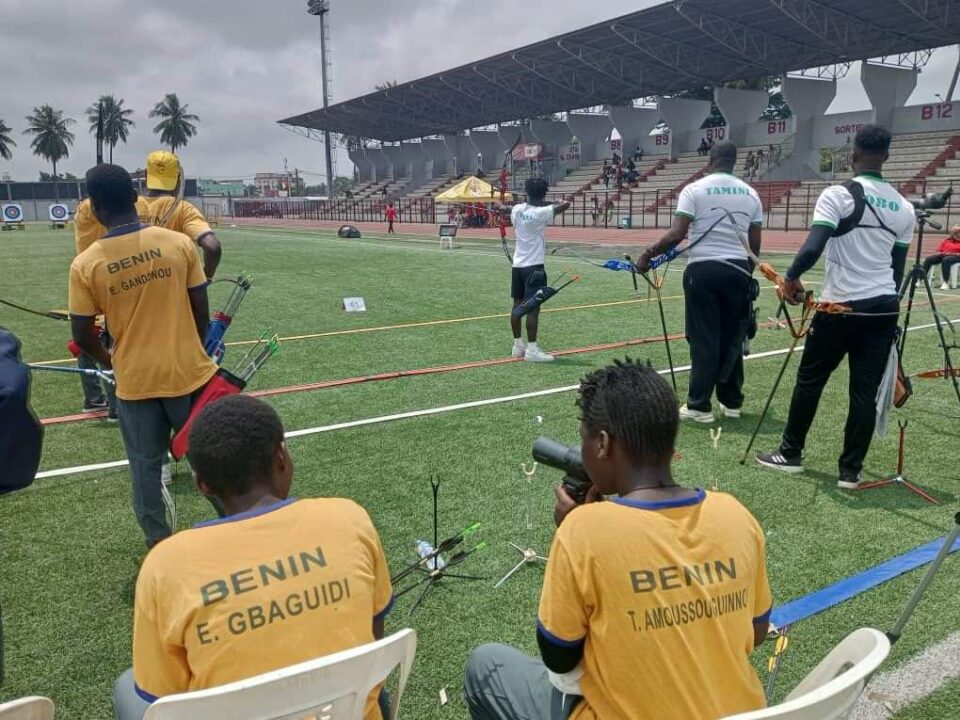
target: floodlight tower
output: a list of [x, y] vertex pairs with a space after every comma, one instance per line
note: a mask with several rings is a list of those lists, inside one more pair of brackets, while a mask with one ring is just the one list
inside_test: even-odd
[[[322, 99], [322, 106], [326, 109], [329, 105], [329, 83], [328, 72], [329, 62], [327, 42], [329, 29], [327, 22], [327, 16], [330, 11], [330, 0], [307, 0], [308, 13], [319, 17], [320, 23], [321, 67]], [[330, 131], [324, 131], [324, 142], [327, 178], [328, 197], [332, 199], [334, 195], [334, 177]]]

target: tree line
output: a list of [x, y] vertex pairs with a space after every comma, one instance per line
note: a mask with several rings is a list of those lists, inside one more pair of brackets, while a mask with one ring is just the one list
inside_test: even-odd
[[[76, 124], [75, 119], [64, 116], [64, 111], [55, 109], [49, 103], [38, 106], [25, 118], [27, 125], [22, 134], [32, 136], [30, 144], [33, 154], [52, 164], [52, 174], [41, 173], [41, 178], [58, 179], [57, 163], [68, 156], [76, 137], [70, 128]], [[103, 144], [109, 151], [109, 162], [113, 161], [113, 151], [117, 144], [126, 142], [135, 123], [131, 118], [135, 110], [125, 107], [123, 98], [118, 99], [112, 95], [102, 95], [85, 111], [90, 133], [96, 135], [101, 126]], [[176, 93], [168, 93], [148, 114], [149, 118], [159, 119], [152, 131], [159, 136], [161, 142], [175, 152], [186, 145], [198, 132], [199, 117], [188, 112], [188, 104], [182, 104]], [[17, 144], [12, 137], [12, 129], [0, 118], [0, 157], [9, 161]]]

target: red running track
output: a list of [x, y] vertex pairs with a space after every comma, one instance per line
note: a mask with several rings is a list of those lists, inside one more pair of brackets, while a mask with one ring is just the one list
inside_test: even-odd
[[[665, 233], [666, 228], [651, 228], [624, 230], [614, 229], [551, 226], [547, 231], [547, 240], [552, 243], [574, 242], [602, 246], [647, 245], [657, 240]], [[235, 220], [224, 217], [223, 224], [229, 226], [235, 223], [237, 227], [265, 227], [283, 229], [335, 230], [345, 224], [356, 225], [362, 233], [385, 234], [387, 229], [384, 222], [353, 222], [260, 218], [239, 218]], [[795, 252], [800, 248], [807, 235], [806, 231], [765, 230], [763, 234], [763, 250], [769, 252]], [[437, 235], [437, 225], [413, 223], [403, 223], [395, 225], [397, 235], [428, 237]], [[499, 242], [499, 232], [497, 228], [474, 229], [460, 228], [457, 237]], [[512, 233], [508, 241], [513, 242]]]

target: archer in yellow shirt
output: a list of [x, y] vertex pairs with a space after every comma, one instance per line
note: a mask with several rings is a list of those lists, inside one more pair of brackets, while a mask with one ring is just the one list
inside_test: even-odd
[[[627, 360], [586, 376], [580, 387], [582, 465], [593, 483], [585, 505], [579, 508], [561, 486], [557, 488], [556, 520], [558, 527], [550, 552], [538, 613], [537, 634], [542, 664], [505, 645], [485, 645], [474, 651], [467, 665], [465, 688], [468, 705], [475, 720], [488, 718], [606, 720], [710, 720], [761, 708], [766, 704], [761, 684], [748, 659], [753, 649], [765, 639], [772, 602], [766, 573], [763, 531], [749, 512], [732, 496], [682, 487], [673, 480], [670, 467], [679, 420], [675, 395], [666, 381], [650, 368]], [[614, 495], [611, 501], [597, 502], [602, 495]]]
[[[143, 223], [157, 226], [183, 233], [201, 248], [204, 258], [204, 271], [207, 278], [212, 279], [220, 262], [222, 251], [220, 243], [203, 214], [192, 204], [177, 197], [178, 183], [186, 181], [181, 176], [181, 168], [177, 156], [167, 151], [155, 151], [148, 155], [146, 173], [147, 194], [137, 198], [136, 205], [137, 213]], [[77, 205], [74, 217], [75, 239], [78, 256], [106, 233], [106, 228], [98, 221], [93, 212], [89, 200], [85, 200]]]
[[[110, 231], [73, 260], [70, 270], [69, 303], [74, 341], [103, 368], [114, 370], [116, 380], [117, 412], [132, 477], [134, 511], [149, 547], [171, 534], [163, 501], [161, 470], [172, 434], [184, 425], [190, 413], [193, 394], [201, 390], [216, 372], [216, 364], [205, 354], [202, 341], [209, 317], [206, 281], [195, 247], [184, 234], [141, 224], [135, 208], [136, 192], [129, 174], [117, 165], [100, 165], [87, 172], [87, 187], [96, 217]], [[113, 337], [112, 352], [105, 349], [95, 325], [95, 316], [102, 313]]]
[[[270, 405], [245, 395], [234, 395], [203, 408], [191, 427], [189, 456], [200, 490], [221, 500], [228, 516], [176, 534], [153, 549], [142, 564], [136, 587], [133, 640], [133, 668], [118, 679], [113, 696], [119, 720], [141, 719], [149, 703], [162, 696], [218, 686], [369, 643], [382, 637], [384, 618], [393, 603], [390, 576], [379, 537], [367, 513], [351, 500], [334, 498], [296, 500], [289, 497], [293, 468], [280, 419]], [[381, 720], [383, 697], [377, 687], [367, 699], [364, 720]]]

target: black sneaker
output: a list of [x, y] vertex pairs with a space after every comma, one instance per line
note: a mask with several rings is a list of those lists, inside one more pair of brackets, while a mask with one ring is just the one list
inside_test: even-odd
[[107, 418], [108, 423], [118, 423], [119, 419], [117, 409], [111, 406], [108, 411]]
[[839, 488], [849, 490], [858, 490], [862, 478], [860, 473], [845, 472], [841, 472], [837, 484]]
[[99, 398], [92, 401], [85, 401], [82, 410], [83, 413], [92, 413], [107, 410], [109, 406], [107, 400], [103, 398]]
[[781, 450], [777, 450], [769, 453], [761, 453], [757, 455], [756, 459], [759, 464], [766, 467], [793, 474], [799, 473], [804, 470], [800, 457], [793, 458], [783, 455]]

